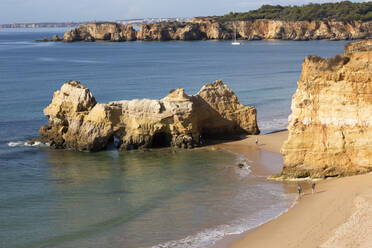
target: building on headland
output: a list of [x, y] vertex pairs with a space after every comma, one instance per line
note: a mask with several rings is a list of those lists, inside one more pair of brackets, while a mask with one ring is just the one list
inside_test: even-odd
[[49, 28], [68, 27], [77, 27], [75, 26], [92, 23], [94, 22], [66, 22], [64, 23], [23, 23], [5, 24], [0, 24], [0, 28]]
[[123, 25], [135, 25], [148, 24], [152, 24], [162, 22], [168, 22], [172, 21], [183, 22], [190, 20], [190, 18], [182, 17], [178, 17], [174, 18], [150, 18], [138, 19], [120, 20], [118, 20], [114, 21]]
[[[89, 21], [85, 22], [57, 22], [29, 23], [24, 23], [4, 24], [0, 24], [0, 28], [48, 28], [71, 27], [76, 27], [80, 25], [88, 24], [98, 22], [96, 21]], [[142, 24], [150, 24], [162, 22], [172, 21], [176, 21], [181, 22], [189, 20], [189, 18], [181, 17], [178, 17], [174, 18], [149, 18], [139, 19], [117, 20], [112, 22], [114, 22], [125, 25], [131, 25], [138, 26]]]

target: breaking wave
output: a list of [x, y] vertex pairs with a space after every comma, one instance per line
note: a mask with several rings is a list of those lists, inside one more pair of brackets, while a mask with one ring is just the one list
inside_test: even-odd
[[277, 118], [279, 119], [266, 120], [262, 120], [258, 122], [259, 128], [260, 129], [262, 133], [268, 133], [270, 132], [282, 130], [287, 128], [288, 122], [288, 118]]
[[38, 141], [34, 142], [35, 143], [30, 143], [27, 141], [11, 141], [13, 142], [8, 142], [8, 146], [11, 147], [34, 147], [49, 146], [49, 144], [48, 143], [44, 144]]
[[[218, 241], [229, 235], [236, 235], [253, 229], [269, 221], [278, 217], [287, 211], [294, 206], [296, 202], [294, 196], [291, 196], [292, 200], [292, 203], [289, 207], [283, 203], [284, 201], [278, 203], [260, 211], [253, 216], [251, 216], [234, 221], [232, 223], [218, 226], [214, 228], [210, 228], [193, 235], [191, 235], [179, 240], [174, 240], [159, 244], [150, 248], [202, 248], [200, 247], [206, 248], [211, 247]], [[283, 193], [280, 197], [284, 200], [289, 198], [288, 194]]]

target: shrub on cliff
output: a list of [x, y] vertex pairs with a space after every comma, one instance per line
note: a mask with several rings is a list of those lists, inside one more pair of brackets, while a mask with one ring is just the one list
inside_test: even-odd
[[341, 64], [343, 65], [349, 62], [350, 59], [348, 57], [344, 57], [339, 55], [337, 55], [333, 58], [331, 58], [327, 59], [328, 64], [328, 68], [326, 69], [332, 69], [336, 66], [340, 65]]
[[332, 58], [324, 58], [317, 56], [311, 55], [306, 58], [314, 63], [322, 64], [322, 62], [324, 66], [323, 67], [321, 70], [333, 70], [334, 68], [335, 67], [339, 65], [344, 65], [348, 63], [350, 59], [349, 57], [346, 57], [338, 55]]

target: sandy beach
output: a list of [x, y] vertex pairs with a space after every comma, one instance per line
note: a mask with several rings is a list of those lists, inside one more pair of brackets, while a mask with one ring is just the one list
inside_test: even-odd
[[[368, 174], [350, 177], [329, 179], [316, 182], [316, 191], [313, 195], [308, 187], [309, 182], [300, 182], [304, 187], [304, 193], [290, 210], [277, 218], [268, 222], [253, 230], [247, 232], [240, 236], [238, 241], [232, 239], [221, 242], [218, 247], [228, 246], [232, 248], [261, 247], [321, 247], [325, 248], [336, 247], [340, 248], [345, 247], [371, 247], [372, 241], [372, 174]], [[229, 142], [218, 145], [218, 147], [238, 153], [244, 154], [248, 156], [253, 154], [252, 150], [264, 150], [275, 153], [279, 153], [282, 144], [286, 139], [288, 134], [287, 131], [274, 133], [265, 135], [250, 136], [245, 139], [239, 141]], [[264, 168], [259, 168], [264, 166], [253, 166], [252, 173], [268, 174], [280, 170], [278, 167]], [[258, 145], [254, 144], [258, 137]], [[269, 156], [266, 152], [265, 157]]]

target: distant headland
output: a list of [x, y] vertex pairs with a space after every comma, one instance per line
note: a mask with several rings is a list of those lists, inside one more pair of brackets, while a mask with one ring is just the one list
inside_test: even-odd
[[[0, 28], [60, 28], [77, 27], [77, 26], [95, 23], [98, 21], [85, 21], [83, 22], [51, 22], [29, 23], [22, 23], [4, 24], [0, 24]], [[151, 24], [160, 22], [177, 21], [185, 21], [189, 18], [182, 17], [179, 17], [175, 18], [142, 18], [134, 19], [118, 20], [114, 22], [120, 24], [125, 25], [134, 25]]]
[[[236, 36], [239, 40], [267, 40], [271, 39], [282, 40], [351, 40], [368, 38], [372, 36], [372, 2], [354, 3], [346, 1], [337, 3], [313, 4], [285, 7], [278, 5], [264, 5], [259, 9], [241, 13], [232, 13], [222, 16], [196, 17], [189, 20], [168, 20], [155, 23], [145, 23], [140, 25], [139, 29], [133, 27], [134, 23], [100, 22], [81, 25], [65, 33], [63, 38], [50, 40], [67, 42], [82, 41], [109, 41], [116, 42], [141, 40], [139, 41], [202, 40], [229, 40]], [[41, 41], [48, 41], [47, 37]]]

